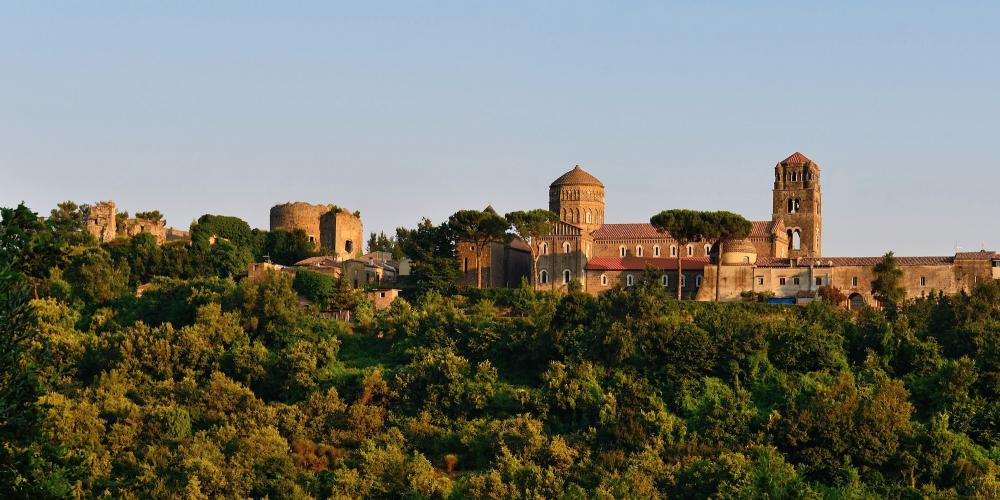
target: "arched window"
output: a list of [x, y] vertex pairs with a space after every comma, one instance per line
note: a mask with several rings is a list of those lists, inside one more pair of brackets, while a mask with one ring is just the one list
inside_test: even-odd
[[704, 248], [705, 250], [705, 255], [708, 256], [711, 254], [711, 247], [713, 247], [709, 244], [706, 244]]
[[568, 268], [563, 271], [563, 284], [569, 284], [571, 280], [571, 272]]
[[680, 277], [680, 287], [682, 288], [686, 287], [686, 275], [683, 275], [683, 273]]
[[629, 286], [633, 286], [634, 284], [634, 279], [633, 275], [630, 274], [626, 276], [626, 285]]
[[351, 240], [346, 240], [345, 243], [345, 252], [349, 254], [353, 253], [353, 241]]
[[571, 244], [568, 242], [564, 242], [563, 245], [563, 249], [564, 253], [568, 253], [567, 254], [571, 252]]
[[664, 274], [661, 279], [662, 285], [662, 286], [666, 287], [669, 286], [669, 276], [666, 274]]
[[620, 251], [620, 257], [626, 257], [627, 255], [627, 250], [625, 246], [623, 245], [621, 245], [619, 249]]
[[750, 258], [749, 256], [745, 256], [744, 255], [743, 260], [745, 264], [749, 264], [751, 259]]
[[698, 287], [700, 288], [702, 284], [702, 277], [701, 275], [697, 275], [696, 278], [696, 287]]
[[790, 250], [801, 250], [801, 231], [798, 229], [788, 229], [789, 247]]
[[654, 245], [653, 248], [653, 252], [655, 257], [660, 257], [661, 253], [660, 254], [660, 249], [659, 245]]
[[591, 222], [592, 224], [592, 214], [590, 210], [588, 209], [586, 212], [586, 223], [590, 224]]
[[689, 244], [686, 248], [686, 252], [688, 257], [694, 256], [694, 249], [693, 245]]
[[546, 255], [548, 254], [547, 247], [547, 243], [543, 242], [539, 245], [539, 251], [540, 255]]
[[635, 255], [638, 257], [642, 257], [643, 255], [643, 248], [641, 245], [637, 245], [636, 248]]
[[603, 274], [600, 277], [600, 281], [602, 286], [607, 286], [608, 284], [608, 280], [607, 275]]
[[548, 282], [548, 275], [547, 271], [543, 269], [543, 270], [540, 271], [539, 276], [539, 283], [542, 284], [547, 284]]
[[677, 255], [677, 246], [675, 245], [671, 245], [670, 248], [670, 256], [672, 257], [676, 257]]
[[579, 223], [581, 221], [581, 217], [579, 209], [576, 209], [575, 212], [575, 222]]
[[466, 272], [467, 272], [469, 267], [468, 265], [469, 261], [468, 257], [466, 257], [465, 259], [464, 257], [463, 267], [463, 271]]

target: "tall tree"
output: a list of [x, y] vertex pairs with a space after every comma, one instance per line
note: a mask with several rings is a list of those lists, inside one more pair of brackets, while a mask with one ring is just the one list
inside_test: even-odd
[[397, 228], [396, 233], [396, 241], [403, 254], [411, 260], [411, 273], [416, 283], [418, 289], [421, 293], [432, 290], [443, 291], [453, 286], [458, 274], [458, 263], [455, 257], [455, 250], [454, 241], [447, 223], [436, 226], [428, 219], [424, 218], [415, 229]]
[[677, 295], [678, 301], [682, 299], [683, 268], [682, 259], [682, 248], [691, 242], [701, 239], [708, 229], [705, 212], [683, 209], [671, 209], [659, 213], [650, 218], [650, 222], [659, 232], [667, 232], [678, 243], [677, 258], [678, 275], [677, 284]]
[[471, 244], [475, 253], [477, 272], [477, 288], [482, 288], [482, 275], [481, 260], [483, 252], [493, 243], [507, 241], [509, 237], [508, 231], [510, 224], [507, 220], [497, 214], [490, 206], [481, 211], [475, 210], [461, 210], [452, 215], [448, 221], [448, 225], [451, 230], [456, 242], [467, 242]]
[[894, 254], [891, 250], [885, 254], [882, 261], [875, 265], [873, 269], [875, 278], [871, 283], [873, 296], [884, 309], [889, 317], [894, 319], [906, 295], [906, 290], [901, 284], [903, 273], [896, 261]]
[[721, 263], [724, 250], [724, 241], [729, 240], [742, 240], [750, 235], [752, 228], [752, 223], [740, 215], [732, 212], [724, 211], [705, 213], [705, 231], [703, 237], [717, 240], [716, 274], [715, 291], [715, 302], [719, 301], [720, 293]]
[[548, 210], [542, 209], [534, 209], [527, 211], [518, 211], [507, 213], [505, 217], [517, 235], [528, 243], [531, 250], [532, 260], [532, 284], [537, 283], [538, 262], [540, 255], [536, 247], [537, 240], [549, 234], [558, 219], [558, 215]]

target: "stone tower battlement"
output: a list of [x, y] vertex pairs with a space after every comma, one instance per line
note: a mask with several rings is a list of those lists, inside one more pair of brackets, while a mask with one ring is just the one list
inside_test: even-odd
[[360, 216], [334, 204], [313, 204], [302, 202], [291, 202], [273, 206], [270, 210], [270, 231], [302, 229], [315, 246], [342, 259], [350, 258], [360, 253], [363, 240], [363, 226]]

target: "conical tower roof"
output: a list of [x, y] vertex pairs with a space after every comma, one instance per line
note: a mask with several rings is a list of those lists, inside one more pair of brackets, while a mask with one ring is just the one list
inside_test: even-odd
[[779, 163], [786, 165], [801, 165], [805, 164], [814, 163], [810, 159], [801, 153], [797, 151], [784, 160]]
[[568, 185], [588, 185], [604, 187], [603, 183], [598, 179], [589, 173], [585, 171], [577, 164], [573, 169], [562, 175], [553, 182], [549, 187], [554, 187]]

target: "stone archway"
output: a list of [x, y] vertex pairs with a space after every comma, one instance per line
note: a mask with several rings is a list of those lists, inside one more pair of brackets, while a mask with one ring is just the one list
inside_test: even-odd
[[859, 293], [854, 293], [849, 296], [848, 301], [848, 306], [850, 310], [858, 310], [863, 308], [867, 305], [865, 300], [863, 296]]

